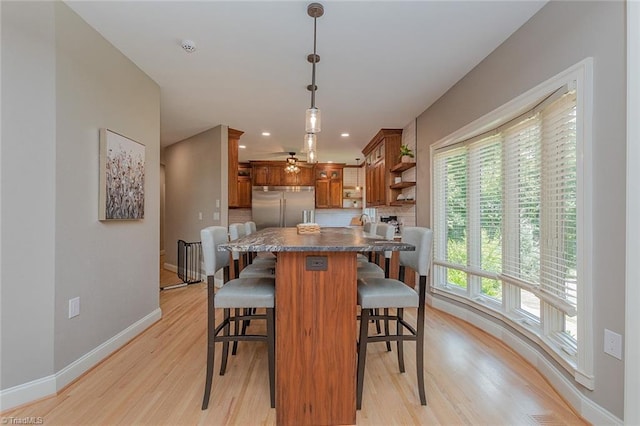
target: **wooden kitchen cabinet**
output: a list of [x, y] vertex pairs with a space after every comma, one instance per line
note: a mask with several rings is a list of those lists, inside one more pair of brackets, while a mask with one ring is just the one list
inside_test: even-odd
[[250, 208], [251, 206], [252, 189], [251, 170], [250, 166], [248, 164], [240, 165], [237, 180], [238, 206], [240, 208]]
[[391, 169], [399, 160], [400, 147], [402, 138], [402, 129], [381, 129], [362, 151], [365, 157], [366, 166], [365, 177], [367, 187], [366, 190], [366, 203], [367, 207], [372, 207], [388, 205], [394, 200], [392, 191], [390, 187], [392, 176]]
[[341, 166], [333, 164], [318, 164], [316, 167], [316, 177], [315, 181], [316, 197], [316, 208], [342, 208], [342, 200], [343, 172]]
[[312, 186], [315, 184], [314, 173], [314, 166], [305, 164], [297, 163], [300, 170], [298, 173], [288, 173], [283, 171], [283, 185], [288, 186]]
[[274, 164], [270, 165], [264, 164], [253, 165], [253, 182], [254, 186], [277, 186], [284, 185], [284, 181], [283, 177], [284, 173], [284, 166], [281, 164]]
[[[229, 128], [228, 131], [228, 159], [229, 163], [228, 172], [228, 202], [230, 208], [236, 208], [241, 207], [239, 197], [238, 179], [239, 175], [238, 150], [238, 143], [241, 136], [244, 132]], [[250, 199], [249, 201], [249, 207], [250, 205]]]

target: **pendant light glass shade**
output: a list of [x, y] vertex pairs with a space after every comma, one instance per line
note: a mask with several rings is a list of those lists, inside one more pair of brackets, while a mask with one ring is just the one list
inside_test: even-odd
[[315, 150], [309, 150], [307, 153], [307, 163], [316, 163], [318, 162], [317, 155]]
[[313, 107], [306, 110], [305, 129], [307, 133], [317, 133], [321, 131], [321, 113], [319, 109], [315, 107]]
[[313, 133], [307, 133], [304, 138], [303, 147], [301, 152], [305, 153], [311, 150], [316, 152], [316, 144], [317, 138], [315, 134]]

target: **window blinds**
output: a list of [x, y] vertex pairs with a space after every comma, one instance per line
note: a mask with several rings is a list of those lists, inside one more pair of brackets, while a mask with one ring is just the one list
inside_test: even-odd
[[[492, 275], [497, 273], [501, 280], [526, 289], [569, 315], [576, 315], [577, 287], [576, 160], [576, 93], [565, 91], [555, 93], [527, 114], [483, 135], [436, 151], [434, 158], [434, 192], [435, 264], [468, 272], [475, 270]], [[462, 241], [467, 245], [466, 253], [449, 250], [449, 246]]]

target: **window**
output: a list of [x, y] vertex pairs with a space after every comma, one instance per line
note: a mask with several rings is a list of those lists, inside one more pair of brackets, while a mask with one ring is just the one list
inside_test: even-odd
[[[583, 108], [578, 101], [578, 86], [574, 80], [568, 80], [559, 88], [538, 93], [527, 112], [514, 111], [504, 124], [486, 131], [478, 125], [477, 136], [439, 143], [432, 149], [434, 258], [432, 287], [434, 291], [493, 313], [529, 336], [536, 336], [543, 347], [576, 375], [576, 379], [592, 389], [590, 355], [580, 354], [591, 350], [590, 333], [585, 326], [590, 320], [580, 305], [588, 301], [590, 282], [581, 266], [588, 254], [579, 236], [585, 227], [580, 221], [589, 216], [579, 210], [586, 193], [579, 175], [585, 170], [578, 154], [584, 150], [582, 125]], [[473, 129], [465, 129], [466, 134], [473, 133]]]

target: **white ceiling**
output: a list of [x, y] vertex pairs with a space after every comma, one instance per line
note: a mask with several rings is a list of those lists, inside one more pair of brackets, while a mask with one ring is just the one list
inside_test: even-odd
[[[157, 83], [161, 89], [161, 143], [164, 147], [220, 124], [244, 131], [240, 142], [248, 147], [240, 152], [240, 160], [286, 158], [283, 152], [300, 150], [304, 133], [304, 114], [310, 103], [311, 64], [305, 59], [313, 50], [313, 20], [306, 12], [308, 1], [66, 1], [68, 5]], [[544, 5], [545, 1], [325, 1], [323, 17], [317, 19], [317, 52], [322, 59], [317, 65], [316, 106], [322, 110], [322, 131], [318, 136], [318, 160], [352, 163], [379, 128], [403, 128], [497, 47]], [[180, 47], [183, 39], [193, 39], [198, 49], [188, 54]], [[261, 136], [262, 131], [270, 131], [271, 137]], [[351, 134], [348, 138], [340, 137], [343, 132]]]

